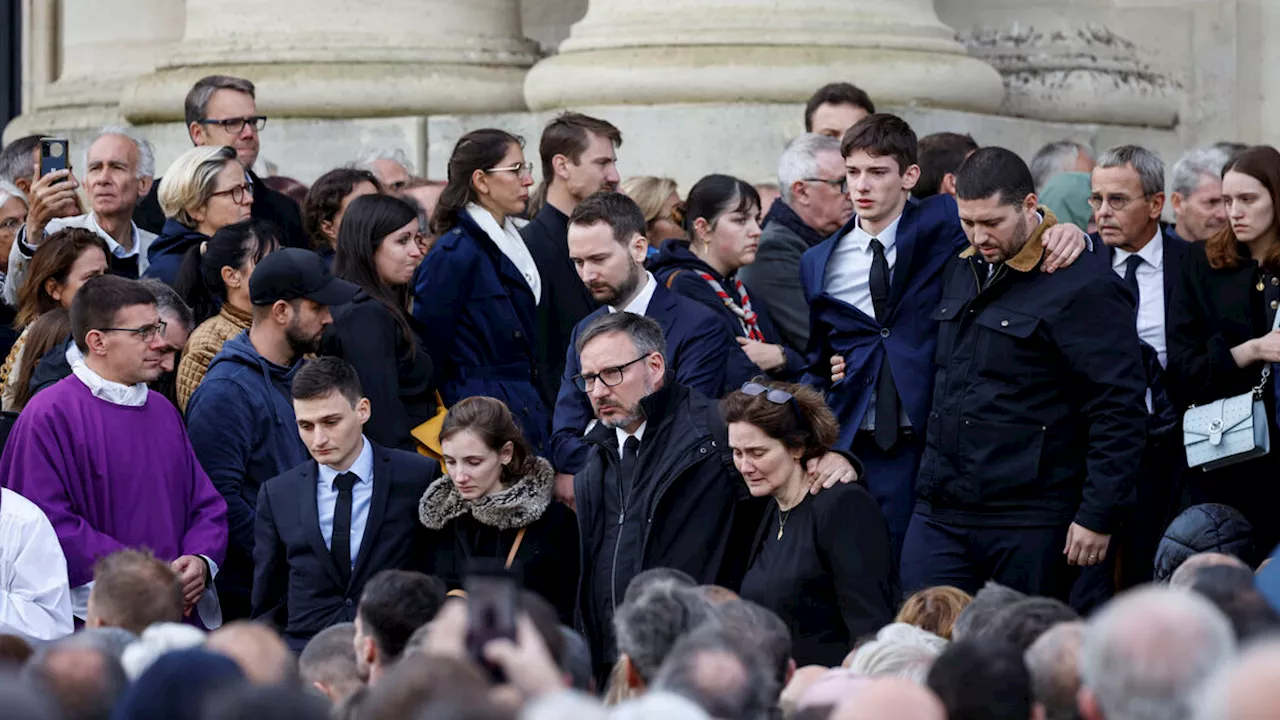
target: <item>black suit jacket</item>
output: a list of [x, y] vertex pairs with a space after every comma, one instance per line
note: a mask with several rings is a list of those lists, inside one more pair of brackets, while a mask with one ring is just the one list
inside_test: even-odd
[[[251, 217], [269, 220], [279, 225], [282, 231], [282, 242], [284, 246], [310, 249], [311, 245], [303, 228], [297, 203], [290, 198], [269, 188], [250, 170], [249, 175], [253, 185], [254, 199], [251, 208]], [[165, 222], [165, 216], [158, 202], [158, 189], [162, 178], [156, 178], [148, 194], [135, 208], [133, 220], [137, 227], [159, 235]]]
[[349, 585], [344, 587], [320, 530], [316, 495], [318, 464], [310, 460], [266, 482], [260, 490], [256, 517], [252, 603], [252, 619], [267, 621], [280, 630], [291, 649], [300, 650], [313, 635], [334, 624], [354, 620], [359, 599], [366, 581], [384, 569], [401, 569], [431, 573], [436, 535], [418, 521], [418, 503], [425, 489], [440, 473], [439, 464], [427, 457], [374, 445], [373, 494], [365, 530]]
[[[1177, 235], [1172, 225], [1161, 223], [1164, 261], [1162, 271], [1163, 275], [1166, 345], [1168, 344], [1169, 329], [1172, 325], [1174, 308], [1174, 295], [1181, 282], [1182, 266], [1191, 244]], [[1108, 267], [1112, 266], [1114, 259], [1114, 249], [1103, 242], [1098, 234], [1093, 234], [1091, 238], [1094, 250], [1105, 259]]]
[[565, 364], [566, 354], [575, 326], [599, 306], [580, 278], [569, 256], [567, 244], [568, 216], [550, 204], [545, 204], [536, 216], [521, 232], [541, 276], [543, 297], [538, 306], [539, 330], [537, 341], [537, 358], [542, 384], [539, 388], [549, 407], [555, 404]]

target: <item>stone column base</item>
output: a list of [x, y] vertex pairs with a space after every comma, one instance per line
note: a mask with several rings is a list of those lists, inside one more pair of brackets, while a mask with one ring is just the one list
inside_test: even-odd
[[741, 101], [792, 102], [828, 82], [853, 81], [881, 105], [916, 103], [928, 106], [987, 111], [1000, 106], [1004, 92], [999, 75], [990, 66], [962, 54], [879, 48], [849, 48], [822, 46], [691, 46], [677, 47], [599, 49], [560, 54], [543, 60], [530, 70], [524, 85], [527, 104], [533, 110], [603, 104], [636, 105], [667, 103], [728, 103]]

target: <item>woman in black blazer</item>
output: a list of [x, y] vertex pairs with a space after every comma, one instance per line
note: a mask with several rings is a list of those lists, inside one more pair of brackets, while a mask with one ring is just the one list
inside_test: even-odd
[[873, 634], [893, 619], [899, 595], [897, 573], [892, 563], [889, 531], [876, 501], [861, 484], [842, 484], [812, 496], [804, 465], [810, 459], [824, 455], [836, 439], [838, 425], [821, 394], [811, 387], [774, 381], [765, 383], [752, 381], [720, 402], [735, 463], [753, 497], [771, 497], [770, 508], [749, 550], [750, 566], [741, 584], [740, 596], [775, 611], [789, 626], [792, 636], [792, 656], [798, 665], [838, 666], [862, 636]]
[[507, 405], [494, 398], [476, 395], [457, 402], [446, 415], [440, 435], [447, 475], [429, 485], [420, 502], [420, 521], [431, 530], [444, 530], [436, 560], [436, 573], [452, 590], [460, 587], [471, 559], [499, 560], [522, 577], [525, 588], [542, 596], [555, 607], [563, 624], [572, 625], [579, 574], [579, 534], [575, 513], [552, 499], [554, 473], [548, 461], [534, 455]]
[[409, 310], [409, 284], [423, 256], [419, 245], [420, 233], [416, 210], [402, 199], [385, 195], [367, 195], [356, 198], [349, 205], [342, 221], [334, 264], [334, 274], [362, 288], [352, 303], [332, 308], [333, 324], [325, 331], [321, 354], [340, 357], [354, 366], [373, 410], [364, 432], [372, 441], [387, 447], [415, 452], [417, 445], [410, 431], [435, 416], [437, 404], [431, 356], [420, 347]]
[[[1241, 154], [1226, 167], [1222, 183], [1230, 225], [1204, 243], [1192, 246], [1184, 263], [1180, 288], [1174, 295], [1168, 331], [1170, 391], [1182, 409], [1247, 392], [1260, 383], [1263, 367], [1280, 361], [1280, 333], [1270, 332], [1280, 301], [1280, 152], [1269, 146], [1257, 146]], [[1251, 521], [1254, 531], [1254, 557], [1243, 559], [1255, 565], [1268, 555], [1280, 538], [1280, 524], [1273, 520], [1280, 496], [1280, 433], [1276, 421], [1276, 375], [1274, 367], [1263, 393], [1272, 446], [1269, 455], [1208, 472], [1192, 467], [1187, 476], [1190, 503], [1215, 502], [1235, 507]]]

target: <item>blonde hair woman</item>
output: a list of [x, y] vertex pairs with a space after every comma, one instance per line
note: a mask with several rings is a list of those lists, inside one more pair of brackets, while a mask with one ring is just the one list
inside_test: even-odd
[[168, 169], [159, 184], [158, 199], [167, 219], [160, 233], [149, 249], [149, 266], [144, 276], [158, 278], [172, 286], [184, 256], [189, 249], [208, 241], [218, 229], [249, 218], [253, 199], [253, 187], [233, 148], [226, 146], [203, 146], [191, 149], [178, 157]]
[[648, 228], [647, 235], [651, 248], [657, 248], [667, 239], [684, 237], [682, 205], [676, 182], [672, 179], [649, 176], [640, 176], [626, 179], [620, 186], [621, 192], [631, 198], [642, 209]]

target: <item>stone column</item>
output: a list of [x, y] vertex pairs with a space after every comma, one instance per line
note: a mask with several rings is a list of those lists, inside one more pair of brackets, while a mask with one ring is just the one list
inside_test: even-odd
[[1136, 45], [1114, 31], [1111, 26], [1112, 0], [936, 0], [939, 16], [958, 30], [960, 39], [974, 56], [988, 62], [1002, 74], [1007, 91], [1001, 114], [1053, 121], [1170, 127], [1177, 124], [1181, 91], [1173, 77], [1148, 64]]
[[29, 132], [83, 130], [121, 121], [118, 104], [121, 91], [139, 76], [154, 70], [157, 58], [163, 56], [182, 35], [185, 3], [175, 0], [24, 0], [24, 114], [9, 125], [5, 135], [12, 138]]
[[246, 77], [257, 84], [263, 111], [278, 116], [300, 118], [359, 118], [523, 110], [522, 83], [526, 68], [537, 59], [537, 45], [521, 36], [519, 0], [266, 0], [187, 0], [186, 25], [181, 43], [156, 72], [143, 77], [122, 96], [122, 111], [134, 123], [181, 119], [183, 98], [196, 79], [213, 73]]
[[818, 87], [832, 81], [849, 81], [865, 89], [879, 105], [917, 104], [984, 112], [998, 110], [1004, 93], [997, 73], [989, 66], [969, 56], [934, 12], [931, 0], [605, 0], [590, 0], [587, 13], [560, 47], [559, 54], [541, 61], [528, 73], [524, 93], [531, 110], [572, 106], [681, 103], [802, 102]]

